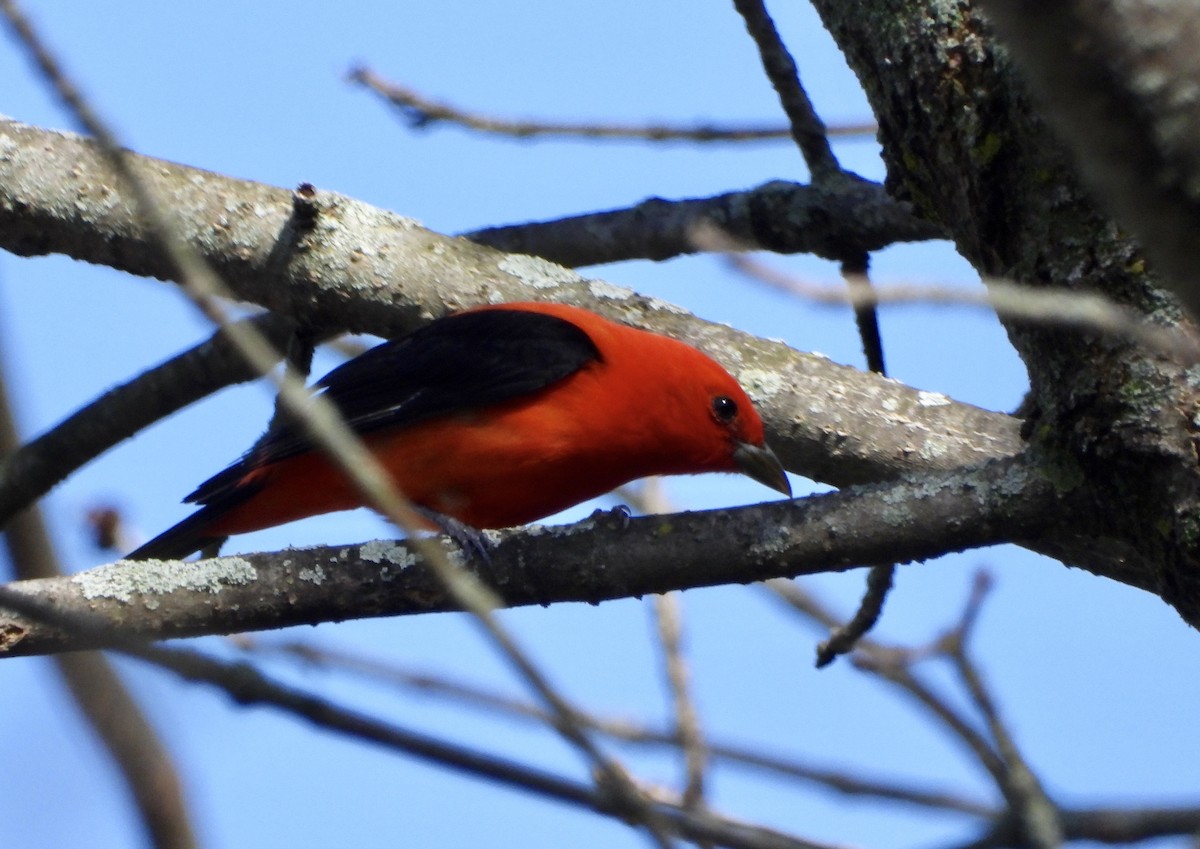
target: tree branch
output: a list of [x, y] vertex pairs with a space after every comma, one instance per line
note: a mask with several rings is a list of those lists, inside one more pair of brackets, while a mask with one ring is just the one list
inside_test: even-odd
[[[38, 437], [4, 456], [0, 464], [0, 527], [17, 511], [29, 505], [81, 466], [146, 427], [217, 390], [236, 383], [257, 379], [260, 375], [239, 356], [224, 333], [218, 332], [212, 338], [108, 391]], [[251, 319], [277, 348], [283, 348], [295, 322], [270, 314]]]
[[[784, 779], [810, 783], [838, 794], [872, 798], [991, 820], [1001, 816], [996, 807], [965, 796], [912, 783], [868, 777], [856, 771], [811, 766], [795, 756], [717, 740], [707, 740], [706, 754], [722, 763]], [[543, 723], [552, 721], [550, 716], [532, 703], [511, 698], [436, 672], [409, 671], [390, 663], [303, 642], [274, 642], [239, 634], [235, 639], [239, 646], [259, 656], [275, 654], [294, 658], [298, 663], [356, 674], [404, 690], [425, 694], [501, 716]], [[610, 719], [590, 714], [583, 716], [589, 726], [609, 738], [631, 745], [677, 749], [686, 745], [676, 727], [667, 730], [620, 719]]]
[[[599, 601], [684, 588], [744, 582], [932, 557], [949, 551], [1040, 535], [1064, 506], [1061, 493], [1021, 456], [974, 469], [752, 507], [640, 518], [603, 514], [566, 528], [536, 528], [493, 533], [490, 563], [469, 562], [463, 566], [493, 587], [507, 606], [565, 601]], [[62, 610], [88, 612], [129, 637], [162, 638], [243, 631], [345, 619], [443, 611], [457, 608], [447, 591], [403, 543], [373, 542], [357, 546], [317, 548], [219, 558], [196, 562], [121, 562], [67, 578], [13, 584], [13, 592], [52, 601]], [[91, 647], [79, 639], [13, 615], [0, 615], [0, 655], [25, 655]]]
[[[893, 477], [906, 472], [949, 469], [1016, 453], [1022, 448], [1016, 419], [951, 401], [936, 393], [922, 392], [694, 317], [677, 308], [602, 281], [588, 280], [539, 259], [505, 254], [427, 231], [412, 221], [332, 193], [316, 193], [321, 212], [313, 229], [299, 234], [291, 225], [292, 193], [131, 154], [130, 165], [173, 210], [183, 239], [200, 251], [238, 296], [308, 323], [393, 337], [436, 315], [481, 302], [553, 299], [578, 304], [610, 317], [690, 341], [726, 365], [748, 389], [763, 413], [773, 446], [789, 470], [838, 486]], [[169, 278], [174, 272], [148, 231], [113, 187], [89, 140], [0, 120], [0, 247], [21, 255], [58, 253], [147, 276]]]
[[682, 619], [682, 601], [678, 592], [655, 596], [653, 601], [657, 631], [663, 654], [664, 675], [673, 708], [675, 735], [684, 758], [685, 782], [681, 798], [682, 807], [689, 809], [702, 809], [707, 807], [705, 792], [710, 753], [691, 688], [689, 666], [683, 652]]
[[[410, 730], [340, 706], [331, 700], [279, 683], [245, 663], [228, 663], [194, 651], [150, 645], [112, 633], [102, 620], [85, 612], [64, 610], [43, 599], [36, 599], [13, 592], [10, 587], [0, 587], [0, 601], [19, 607], [30, 619], [102, 642], [105, 634], [115, 649], [169, 671], [188, 681], [214, 685], [241, 705], [269, 705], [318, 727], [477, 777], [486, 778], [507, 787], [529, 791], [545, 798], [619, 818], [632, 825], [643, 813], [627, 805], [627, 800], [607, 787], [592, 787], [530, 766]], [[703, 811], [688, 811], [670, 801], [645, 799], [655, 819], [666, 831], [736, 849], [839, 849]]]
[[1058, 808], [1027, 759], [1023, 755], [1012, 733], [1000, 715], [998, 707], [982, 672], [966, 649], [984, 598], [991, 584], [986, 573], [980, 572], [977, 576], [959, 625], [938, 641], [941, 651], [951, 662], [963, 687], [985, 723], [996, 753], [1005, 768], [1000, 786], [1023, 841], [1035, 849], [1055, 849], [1063, 843], [1064, 837]]
[[896, 243], [945, 238], [944, 229], [915, 215], [910, 205], [892, 200], [881, 185], [850, 174], [812, 186], [776, 180], [753, 189], [704, 198], [673, 200], [650, 198], [630, 208], [605, 211], [553, 220], [481, 229], [462, 234], [465, 238], [508, 252], [535, 255], [573, 268], [632, 259], [662, 260], [703, 251], [694, 234], [698, 226], [709, 225], [728, 235], [745, 250], [763, 249], [779, 253], [809, 253], [838, 262], [850, 253], [875, 251]]
[[[985, 279], [1006, 278], [1028, 285], [1102, 294], [1166, 328], [1187, 326], [1176, 299], [1158, 285], [1138, 244], [1100, 210], [1073, 171], [1069, 157], [1025, 95], [1010, 56], [991, 40], [992, 25], [977, 4], [940, 0], [891, 0], [849, 4], [835, 0], [813, 0], [814, 6], [858, 76], [878, 118], [890, 189], [951, 231], [959, 251]], [[1200, 547], [1200, 478], [1192, 411], [1200, 401], [1200, 388], [1179, 363], [1149, 355], [1126, 342], [1001, 318], [1030, 375], [1028, 434], [1035, 450], [1073, 475], [1095, 494], [1094, 505], [1073, 517], [1081, 539], [1091, 535], [1094, 549], [1111, 553], [1104, 571], [1129, 583], [1152, 589], [1194, 626], [1200, 626], [1200, 576], [1195, 567]], [[1065, 14], [1086, 4], [1044, 4], [1038, 14]], [[1141, 115], [1125, 113], [1126, 125], [1141, 124]], [[1187, 102], [1177, 117], [1185, 117], [1194, 104]], [[1126, 35], [1145, 42], [1145, 33]], [[1127, 8], [1150, 8], [1134, 1]]]
[[824, 123], [817, 114], [800, 81], [795, 63], [779, 35], [761, 0], [734, 0], [734, 6], [743, 18], [746, 27], [758, 48], [765, 73], [778, 94], [783, 109], [788, 118], [792, 136], [803, 156], [815, 183], [821, 183], [840, 174], [842, 170], [829, 143]]
[[[648, 141], [681, 141], [697, 143], [728, 142], [780, 141], [791, 138], [790, 128], [782, 126], [742, 127], [712, 125], [676, 126], [655, 124], [573, 123], [546, 120], [516, 119], [486, 115], [433, 99], [407, 86], [385, 79], [364, 65], [350, 70], [348, 79], [380, 96], [394, 106], [413, 128], [425, 129], [437, 123], [450, 123], [481, 132], [523, 139], [540, 136], [597, 139], [638, 139]], [[829, 127], [828, 134], [838, 136], [868, 136], [876, 130], [872, 122]]]
[[[278, 402], [302, 423], [310, 435], [371, 506], [412, 537], [421, 526], [421, 518], [389, 478], [384, 469], [342, 419], [333, 404], [319, 394], [311, 396], [303, 382], [289, 372], [272, 373], [279, 354], [254, 326], [233, 323], [220, 301], [231, 294], [209, 263], [183, 236], [148, 182], [138, 173], [108, 127], [62, 71], [57, 59], [35, 32], [27, 18], [8, 0], [0, 1], [7, 22], [54, 91], [84, 128], [95, 138], [104, 161], [120, 185], [132, 195], [134, 216], [147, 223], [150, 234], [179, 276], [184, 293], [202, 313], [227, 333], [239, 352], [260, 374], [271, 379], [279, 391]], [[590, 761], [600, 782], [632, 822], [639, 822], [662, 849], [671, 849], [674, 845], [663, 818], [623, 769], [597, 748], [575, 716], [574, 708], [559, 694], [493, 614], [498, 601], [482, 583], [452, 563], [445, 551], [424, 537], [413, 537], [410, 544], [454, 603], [470, 613], [502, 655], [556, 716], [555, 728]], [[287, 225], [291, 240], [302, 238], [312, 229], [319, 210], [312, 185], [302, 184], [293, 196], [293, 214]]]
[[1072, 149], [1085, 177], [1129, 229], [1137, 235], [1169, 287], [1185, 302], [1194, 317], [1200, 317], [1200, 292], [1195, 273], [1195, 234], [1200, 231], [1200, 100], [1195, 96], [1194, 85], [1200, 74], [1200, 56], [1194, 47], [1200, 39], [1200, 14], [1194, 4], [1155, 2], [1151, 0], [1068, 0], [1046, 3], [1035, 0], [988, 0], [982, 4], [1045, 107], [1042, 113]]
[[[193, 849], [197, 844], [182, 783], [172, 758], [142, 708], [108, 659], [98, 652], [70, 652], [54, 657], [55, 665], [81, 714], [112, 759], [112, 764], [130, 795], [151, 845], [157, 849]], [[59, 561], [40, 510], [36, 507], [18, 514], [4, 526], [4, 544], [18, 577], [28, 580], [56, 580], [62, 574]], [[19, 441], [6, 381], [0, 373], [0, 453], [11, 451]]]
[[[957, 738], [989, 774], [998, 787], [1003, 787], [1006, 780], [1006, 765], [991, 743], [963, 714], [915, 671], [913, 665], [914, 655], [923, 654], [901, 646], [887, 645], [868, 637], [859, 641], [852, 659], [855, 668], [875, 675], [888, 682], [912, 699]], [[843, 626], [844, 620], [830, 612], [822, 603], [796, 581], [771, 580], [767, 587], [803, 616], [829, 630], [833, 630]]]

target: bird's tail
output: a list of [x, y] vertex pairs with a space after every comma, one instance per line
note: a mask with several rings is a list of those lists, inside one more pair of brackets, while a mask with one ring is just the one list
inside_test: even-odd
[[130, 560], [177, 560], [222, 541], [225, 536], [218, 534], [213, 534], [210, 529], [215, 518], [226, 510], [226, 506], [209, 505], [204, 507], [136, 549], [124, 558]]

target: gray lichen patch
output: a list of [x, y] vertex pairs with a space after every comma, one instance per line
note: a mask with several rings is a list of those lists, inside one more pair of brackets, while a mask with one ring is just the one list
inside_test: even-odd
[[581, 283], [584, 279], [576, 272], [542, 258], [518, 254], [507, 254], [498, 263], [499, 270], [517, 278], [522, 282], [534, 288], [543, 289], [557, 288], [561, 286]]
[[740, 373], [741, 383], [748, 394], [755, 400], [769, 400], [787, 388], [785, 381], [777, 372], [755, 368], [743, 368]]
[[299, 580], [319, 586], [324, 582], [327, 576], [321, 567], [318, 565], [311, 568], [302, 568], [296, 573]]
[[378, 564], [389, 563], [404, 568], [415, 565], [420, 559], [404, 546], [393, 542], [381, 540], [375, 540], [364, 544], [359, 549], [359, 555], [362, 560]]
[[590, 280], [588, 283], [588, 290], [596, 299], [605, 300], [626, 301], [633, 297], [634, 293], [631, 289], [614, 284], [601, 280]]
[[107, 598], [129, 603], [136, 594], [146, 597], [164, 595], [179, 591], [218, 593], [225, 587], [249, 584], [258, 578], [254, 568], [247, 560], [236, 557], [225, 557], [190, 563], [154, 560], [140, 561], [122, 561], [90, 570], [74, 576], [71, 581], [79, 586], [84, 597], [88, 599]]

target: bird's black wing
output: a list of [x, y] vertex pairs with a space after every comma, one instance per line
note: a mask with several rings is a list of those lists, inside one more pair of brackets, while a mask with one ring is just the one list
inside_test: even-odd
[[[435, 321], [398, 340], [386, 342], [335, 368], [314, 386], [323, 396], [335, 404], [355, 432], [367, 433], [380, 428], [411, 425], [436, 416], [490, 406], [540, 390], [576, 372], [590, 361], [601, 359], [596, 346], [581, 328], [556, 316], [520, 310], [495, 309], [458, 313]], [[205, 505], [228, 494], [251, 469], [311, 450], [313, 444], [304, 430], [291, 423], [284, 423], [271, 428], [239, 462], [205, 482], [185, 500]]]

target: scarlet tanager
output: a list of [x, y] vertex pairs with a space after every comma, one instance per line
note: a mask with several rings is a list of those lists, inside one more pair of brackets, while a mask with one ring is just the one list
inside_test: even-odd
[[[401, 339], [384, 343], [334, 369], [316, 384], [389, 471], [400, 491], [420, 509], [482, 530], [532, 522], [645, 475], [737, 471], [790, 496], [790, 486], [775, 454], [765, 445], [762, 421], [736, 380], [708, 356], [675, 339], [618, 324], [582, 309], [560, 304], [512, 303], [469, 310], [441, 318]], [[181, 558], [229, 535], [261, 529], [304, 517], [363, 506], [363, 498], [296, 424], [275, 424], [239, 461], [201, 485], [184, 500], [202, 509], [128, 555], [130, 559]]]

